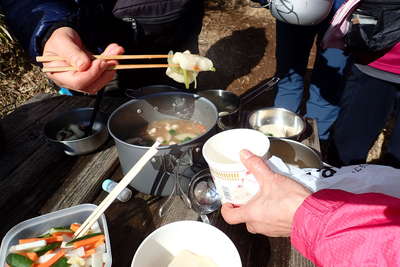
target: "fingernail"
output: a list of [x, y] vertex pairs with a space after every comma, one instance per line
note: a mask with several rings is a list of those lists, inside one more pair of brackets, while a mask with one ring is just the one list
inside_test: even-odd
[[242, 159], [246, 160], [252, 156], [254, 155], [249, 151], [245, 149], [244, 149], [242, 150], [241, 150], [240, 154], [242, 158]]
[[119, 48], [115, 48], [111, 50], [110, 53], [110, 54], [114, 55], [119, 53]]

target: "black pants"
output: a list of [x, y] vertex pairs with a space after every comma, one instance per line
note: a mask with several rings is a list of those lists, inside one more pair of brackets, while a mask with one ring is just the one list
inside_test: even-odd
[[398, 103], [399, 85], [375, 78], [362, 73], [354, 64], [350, 64], [344, 90], [340, 104], [341, 110], [332, 130], [332, 142], [335, 154], [334, 164], [341, 165], [345, 165], [361, 163], [365, 163], [369, 150], [373, 145], [377, 137], [385, 125], [390, 115], [395, 112], [396, 122], [388, 146], [388, 151], [394, 159], [400, 162], [400, 121], [398, 118]]

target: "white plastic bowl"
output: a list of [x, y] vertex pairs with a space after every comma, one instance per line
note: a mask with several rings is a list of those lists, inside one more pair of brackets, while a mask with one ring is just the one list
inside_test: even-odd
[[[4, 237], [1, 243], [0, 254], [0, 266], [5, 266], [5, 262], [11, 246], [17, 244], [19, 239], [30, 238], [41, 234], [53, 227], [62, 226], [66, 226], [76, 222], [84, 222], [90, 214], [94, 211], [97, 206], [92, 204], [82, 204], [75, 206], [60, 210], [29, 219], [18, 224], [11, 228]], [[104, 214], [97, 220], [104, 235], [108, 261], [105, 267], [111, 267], [112, 263], [111, 248], [109, 235], [106, 220]]]
[[188, 250], [199, 255], [209, 257], [220, 267], [242, 267], [240, 256], [233, 242], [219, 229], [211, 225], [196, 221], [179, 221], [162, 226], [153, 232], [141, 243], [134, 256], [131, 267], [153, 267], [158, 266], [166, 267], [181, 250]]

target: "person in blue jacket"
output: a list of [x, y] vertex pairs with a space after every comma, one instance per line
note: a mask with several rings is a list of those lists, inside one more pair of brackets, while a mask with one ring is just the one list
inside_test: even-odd
[[[38, 55], [51, 56], [61, 56], [66, 60], [44, 63], [45, 66], [53, 66], [72, 65], [79, 70], [56, 73], [48, 73], [48, 77], [60, 86], [82, 92], [93, 94], [102, 88], [115, 77], [115, 71], [106, 70], [110, 66], [117, 63], [112, 60], [92, 60], [90, 55], [101, 53], [105, 55], [118, 55], [125, 52], [131, 54], [164, 54], [171, 50], [177, 51], [187, 49], [197, 53], [197, 38], [201, 28], [204, 9], [202, 1], [192, 0], [157, 1], [135, 0], [130, 1], [116, 0], [8, 0], [0, 0], [0, 6], [6, 17], [6, 23], [33, 60]], [[139, 87], [149, 83], [156, 84], [164, 79], [163, 70], [131, 70], [118, 74], [121, 88]], [[141, 7], [131, 16], [127, 7]], [[143, 21], [139, 23], [139, 16], [143, 17]]]
[[320, 138], [323, 142], [328, 140], [330, 128], [338, 116], [339, 110], [338, 103], [344, 83], [343, 73], [346, 65], [347, 59], [342, 50], [336, 49], [320, 49], [319, 43], [325, 32], [333, 15], [343, 2], [343, 0], [335, 0], [329, 16], [327, 17], [319, 24], [306, 26], [287, 23], [277, 19], [276, 24], [276, 50], [277, 76], [281, 78], [277, 86], [277, 92], [274, 104], [277, 107], [282, 107], [297, 113], [301, 112], [301, 106], [304, 95], [304, 90], [305, 78], [310, 52], [315, 40], [317, 45], [315, 61], [312, 72], [309, 87], [309, 95], [306, 105], [306, 112], [305, 116], [316, 119]]

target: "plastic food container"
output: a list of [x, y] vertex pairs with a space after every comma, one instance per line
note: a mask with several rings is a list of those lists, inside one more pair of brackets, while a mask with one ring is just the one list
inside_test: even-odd
[[[0, 254], [0, 266], [5, 266], [5, 261], [8, 254], [8, 251], [11, 246], [17, 244], [19, 239], [33, 237], [41, 234], [52, 227], [69, 225], [75, 222], [83, 223], [94, 210], [98, 206], [91, 204], [82, 204], [75, 206], [60, 210], [29, 219], [18, 224], [11, 228], [4, 237], [1, 243]], [[106, 220], [104, 214], [99, 218], [98, 222], [105, 237], [105, 241], [107, 257], [107, 262], [104, 267], [111, 267], [112, 263], [111, 248], [109, 235]]]

